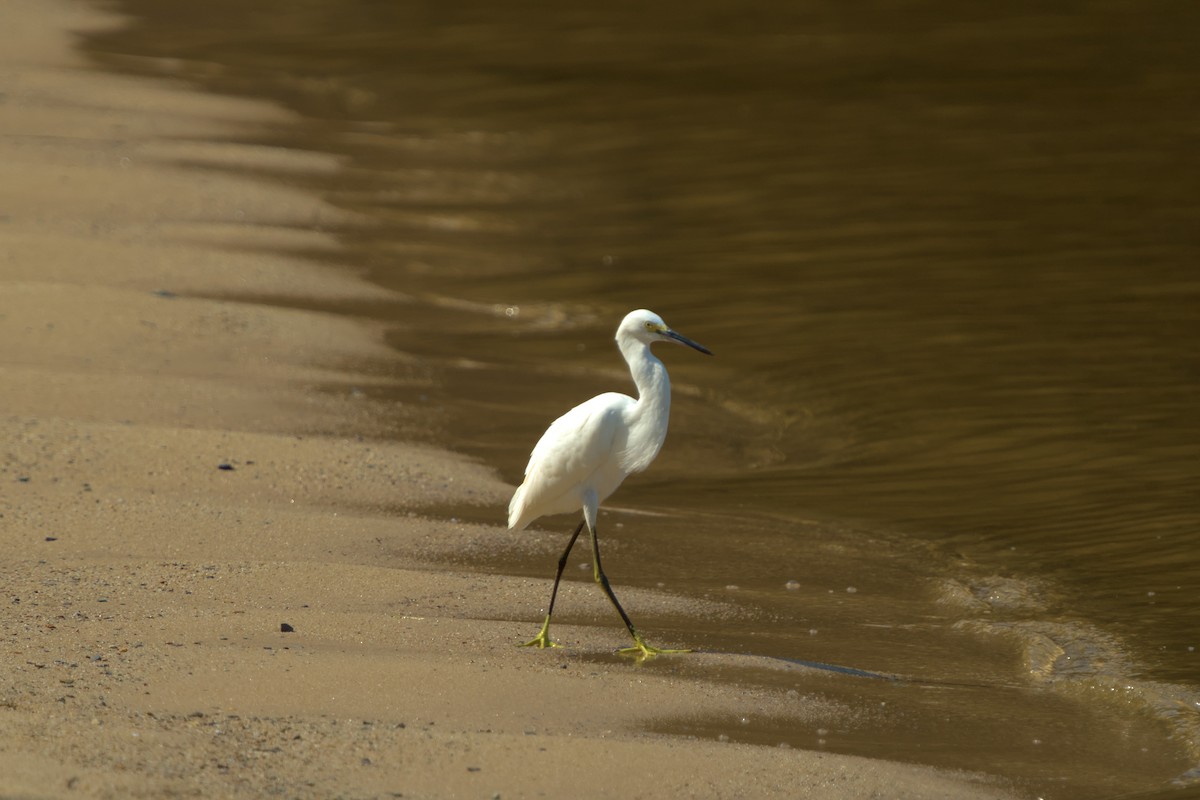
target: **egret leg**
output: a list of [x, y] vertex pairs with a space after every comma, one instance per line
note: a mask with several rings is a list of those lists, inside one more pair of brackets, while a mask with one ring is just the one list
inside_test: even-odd
[[549, 627], [555, 601], [560, 582], [569, 554], [581, 532], [584, 525], [582, 520], [571, 537], [558, 562], [556, 577], [554, 582], [547, 615], [540, 632], [534, 639], [521, 645], [525, 647], [531, 646], [542, 648], [559, 646], [549, 638]]
[[635, 656], [640, 660], [662, 654], [679, 653], [686, 653], [692, 651], [683, 649], [661, 649], [648, 645], [643, 639], [618, 601], [602, 568], [596, 528], [589, 526], [594, 565], [594, 578], [600, 585], [610, 601], [626, 625], [635, 643], [633, 647], [623, 648], [618, 653]]

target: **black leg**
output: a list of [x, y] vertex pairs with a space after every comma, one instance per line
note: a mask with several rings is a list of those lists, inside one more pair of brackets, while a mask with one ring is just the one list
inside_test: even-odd
[[640, 661], [660, 654], [673, 653], [685, 653], [691, 651], [685, 650], [661, 649], [646, 644], [636, 629], [617, 599], [602, 568], [596, 528], [589, 528], [594, 562], [594, 575], [596, 582], [600, 584], [608, 598], [624, 622], [634, 641], [634, 646], [621, 649], [619, 653], [633, 656]]
[[559, 646], [550, 639], [549, 632], [549, 626], [561, 578], [571, 550], [583, 528], [585, 523], [581, 522], [572, 535], [558, 562], [556, 577], [553, 587], [547, 614], [539, 634], [532, 640], [521, 645], [542, 648]]
[[597, 533], [595, 529], [589, 529], [594, 563], [594, 578], [601, 586], [606, 595], [621, 617], [635, 641], [640, 642], [640, 638], [629, 617], [620, 604], [616, 597], [602, 568]]
[[552, 615], [554, 605], [561, 578], [570, 553], [584, 526], [584, 522], [582, 520], [575, 530], [570, 539], [558, 562], [556, 576], [549, 605], [547, 619]]

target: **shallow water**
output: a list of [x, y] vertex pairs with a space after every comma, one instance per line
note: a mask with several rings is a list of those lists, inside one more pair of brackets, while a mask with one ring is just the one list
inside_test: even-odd
[[[646, 305], [718, 355], [664, 351], [676, 391], [671, 437], [653, 469], [621, 488], [603, 521], [613, 581], [730, 600], [746, 611], [737, 622], [639, 619], [641, 627], [706, 648], [833, 664], [900, 676], [889, 684], [774, 670], [728, 677], [857, 699], [862, 725], [836, 735], [777, 730], [769, 721], [663, 723], [669, 730], [893, 757], [1005, 774], [1047, 798], [1161, 789], [1200, 763], [1200, 561], [1194, 556], [1200, 533], [1200, 286], [1195, 136], [1200, 120], [1200, 57], [1193, 43], [1200, 7], [1190, 3], [1022, 4], [966, 10], [956, 5], [830, 4], [599, 4], [547, 12], [541, 4], [380, 4], [364, 0], [190, 4], [125, 0], [133, 26], [89, 42], [101, 63], [280, 101], [306, 115], [305, 125], [260, 131], [263, 143], [333, 152], [345, 158], [336, 176], [275, 176], [307, 185], [375, 222], [342, 232], [345, 263], [412, 298], [394, 312], [393, 344], [429, 363], [435, 387], [391, 399], [437, 408], [444, 422], [430, 437], [482, 457], [515, 483], [532, 444], [553, 416], [594, 393], [628, 385], [610, 334], [624, 311]], [[563, 533], [545, 534], [546, 560], [477, 565], [547, 578]]]

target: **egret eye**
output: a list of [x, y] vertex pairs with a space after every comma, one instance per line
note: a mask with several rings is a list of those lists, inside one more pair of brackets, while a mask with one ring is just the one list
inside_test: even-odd
[[657, 329], [654, 323], [650, 321], [644, 323], [645, 330], [653, 332]]

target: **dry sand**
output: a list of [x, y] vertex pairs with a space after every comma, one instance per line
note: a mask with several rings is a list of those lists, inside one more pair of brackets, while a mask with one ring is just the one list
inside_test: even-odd
[[[300, 189], [244, 175], [252, 164], [298, 175], [338, 167], [331, 158], [235, 143], [261, 125], [300, 124], [280, 108], [197, 93], [186, 86], [99, 73], [72, 50], [71, 33], [121, 21], [66, 0], [4, 0], [0, 40], [0, 539], [3, 634], [0, 655], [0, 797], [160, 797], [164, 796], [427, 797], [1009, 797], [1007, 791], [971, 776], [848, 756], [652, 735], [646, 727], [664, 718], [765, 716], [815, 728], [835, 724], [848, 712], [827, 701], [723, 684], [710, 677], [737, 660], [708, 654], [641, 668], [608, 655], [623, 635], [598, 593], [568, 587], [565, 602], [595, 611], [595, 626], [559, 626], [566, 648], [542, 652], [512, 646], [535, 631], [549, 582], [455, 570], [443, 557], [455, 548], [535, 551], [549, 569], [559, 539], [509, 535], [500, 525], [509, 488], [484, 466], [436, 448], [398, 443], [379, 435], [401, 412], [365, 399], [356, 387], [423, 380], [420, 364], [386, 348], [380, 325], [348, 317], [220, 298], [263, 296], [397, 302], [377, 287], [286, 253], [338, 251], [322, 228], [353, 221]], [[498, 524], [482, 527], [420, 516], [421, 507], [486, 503]], [[702, 613], [682, 598], [627, 590], [629, 602], [645, 610]]]

